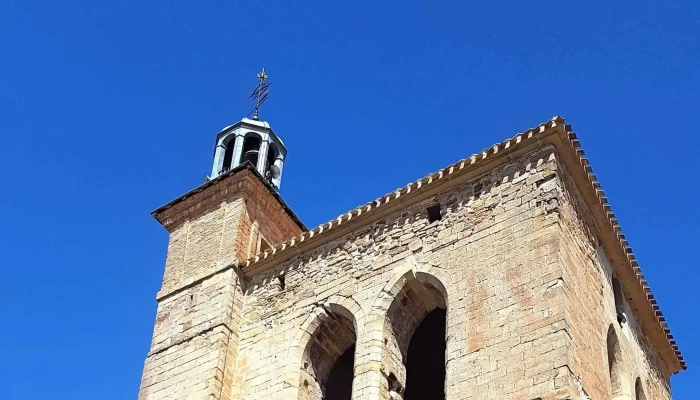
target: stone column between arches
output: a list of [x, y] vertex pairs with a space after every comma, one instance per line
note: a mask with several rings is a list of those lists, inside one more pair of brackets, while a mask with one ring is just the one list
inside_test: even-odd
[[[356, 348], [355, 361], [355, 367], [353, 385], [352, 400], [363, 400], [361, 399], [374, 400], [385, 399], [387, 391], [381, 387], [383, 382], [381, 365], [383, 356], [384, 342], [384, 336], [383, 332], [384, 324], [384, 314], [373, 314], [368, 316], [365, 322], [363, 333], [358, 336]], [[385, 393], [384, 397], [381, 393]]]
[[[436, 308], [447, 309], [447, 291], [440, 280], [431, 275], [410, 270], [386, 285], [365, 315], [359, 305], [351, 299], [333, 299], [336, 303], [326, 302], [318, 307], [302, 326], [299, 336], [291, 353], [295, 360], [287, 378], [286, 398], [305, 400], [319, 400], [325, 391], [323, 386], [333, 365], [351, 345], [355, 344], [354, 363], [354, 372], [352, 384], [352, 400], [394, 400], [403, 399], [406, 382], [406, 355], [412, 334], [428, 313]], [[458, 398], [458, 387], [448, 385], [450, 374], [448, 360], [457, 357], [460, 338], [464, 336], [451, 333], [465, 326], [457, 319], [446, 318], [445, 383], [445, 395], [447, 399]]]

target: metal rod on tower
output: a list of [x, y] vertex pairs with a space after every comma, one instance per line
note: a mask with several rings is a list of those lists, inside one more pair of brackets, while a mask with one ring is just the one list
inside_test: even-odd
[[253, 120], [259, 120], [259, 109], [261, 106], [267, 99], [269, 95], [269, 87], [271, 84], [271, 82], [267, 81], [267, 76], [264, 67], [261, 72], [256, 75], [259, 81], [257, 86], [252, 93], [249, 98], [254, 99], [255, 101], [255, 106], [252, 112], [253, 116], [252, 117]]

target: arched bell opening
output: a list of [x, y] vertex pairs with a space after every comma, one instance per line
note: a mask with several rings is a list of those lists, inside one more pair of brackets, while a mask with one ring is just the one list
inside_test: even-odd
[[242, 163], [249, 161], [255, 166], [257, 166], [259, 153], [262, 141], [261, 137], [253, 133], [249, 133], [245, 138], [243, 144], [241, 162]]
[[611, 393], [613, 400], [624, 395], [624, 378], [622, 368], [622, 353], [619, 341], [613, 326], [610, 326], [608, 331], [606, 343], [607, 345], [607, 355], [611, 388]]
[[394, 299], [389, 308], [385, 325], [385, 349], [384, 362], [386, 389], [395, 396], [400, 396], [404, 400], [434, 399], [436, 400], [445, 399], [447, 301], [444, 288], [414, 278], [409, 279]]
[[275, 165], [275, 162], [280, 155], [278, 147], [274, 143], [270, 143], [267, 151], [266, 160], [264, 168], [265, 173], [264, 175], [269, 182], [272, 183], [279, 178], [281, 172], [278, 166]]
[[279, 155], [279, 151], [277, 147], [274, 143], [270, 143], [267, 155], [265, 168], [266, 172], [272, 166]]
[[355, 343], [346, 350], [334, 364], [329, 374], [326, 385], [326, 393], [324, 399], [331, 400], [350, 400], [352, 393], [352, 386], [354, 374], [354, 365]]
[[445, 399], [445, 360], [446, 344], [445, 340], [446, 330], [446, 310], [441, 308], [435, 308], [427, 314], [415, 330], [408, 347], [406, 361], [406, 388], [403, 400], [434, 399]]
[[351, 400], [352, 394], [352, 384], [354, 376], [354, 366], [356, 335], [354, 320], [351, 313], [341, 306], [334, 306], [335, 311], [329, 310], [318, 315], [311, 335], [304, 349], [299, 390], [299, 399], [308, 400]]
[[224, 157], [223, 161], [222, 172], [230, 170], [233, 166], [234, 160], [233, 161], [235, 139], [235, 135], [230, 135], [229, 137], [223, 144], [225, 147]]
[[612, 285], [614, 297], [615, 309], [617, 321], [621, 325], [626, 322], [626, 317], [624, 311], [624, 298], [620, 283], [618, 279], [613, 276], [612, 279]]
[[647, 400], [646, 396], [644, 392], [643, 386], [640, 378], [639, 377], [636, 379], [635, 386], [635, 400]]

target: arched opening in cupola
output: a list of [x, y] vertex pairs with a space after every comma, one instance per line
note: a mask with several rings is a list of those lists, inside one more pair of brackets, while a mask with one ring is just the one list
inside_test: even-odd
[[279, 155], [279, 151], [277, 147], [274, 143], [270, 143], [269, 146], [267, 155], [266, 160], [266, 167], [265, 165], [266, 172], [272, 166]]
[[225, 148], [223, 163], [221, 172], [229, 171], [233, 166], [233, 158], [235, 139], [235, 135], [231, 135], [223, 144]]
[[245, 136], [243, 144], [242, 153], [241, 164], [247, 161], [251, 162], [255, 166], [257, 166], [259, 152], [262, 141], [260, 136], [254, 133], [250, 133]]

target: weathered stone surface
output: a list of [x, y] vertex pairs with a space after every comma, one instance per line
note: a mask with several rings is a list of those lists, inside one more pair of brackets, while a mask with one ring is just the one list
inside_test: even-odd
[[606, 346], [608, 330], [613, 330], [621, 348], [619, 395], [615, 399], [635, 399], [635, 380], [640, 379], [647, 399], [671, 399], [669, 373], [659, 355], [649, 342], [633, 310], [625, 297], [624, 304], [625, 322], [621, 324], [617, 321], [612, 285], [613, 267], [595, 232], [591, 215], [583, 203], [580, 194], [565, 172], [559, 174], [557, 190], [561, 191], [561, 235], [563, 239], [561, 248], [566, 306], [567, 327], [570, 357], [569, 367], [574, 375], [581, 377], [583, 387], [592, 399], [610, 398], [614, 391], [611, 383]]
[[[162, 287], [158, 295], [159, 300], [151, 348], [145, 363], [139, 399], [230, 399], [239, 398], [233, 391], [233, 370], [245, 371], [245, 359], [238, 361], [237, 354], [244, 296], [242, 282], [236, 265], [259, 250], [263, 239], [275, 246], [285, 238], [300, 233], [300, 228], [284, 211], [277, 200], [266, 191], [260, 181], [248, 171], [244, 170], [201, 193], [195, 195], [167, 210], [160, 216], [171, 232]], [[244, 363], [239, 369], [236, 362]]]
[[[250, 177], [231, 177], [230, 191], [205, 213], [183, 220], [172, 230], [151, 349], [144, 370], [139, 399], [321, 399], [325, 378], [334, 361], [354, 343], [356, 348], [352, 399], [399, 399], [406, 384], [405, 355], [414, 330], [428, 312], [437, 307], [447, 309], [445, 398], [449, 399], [539, 399], [613, 398], [606, 343], [611, 325], [619, 342], [622, 395], [632, 400], [637, 377], [641, 380], [647, 399], [670, 399], [669, 376], [657, 350], [649, 343], [633, 309], [626, 303], [627, 322], [618, 325], [610, 280], [613, 269], [597, 239], [595, 223], [552, 146], [545, 145], [497, 166], [472, 180], [451, 184], [438, 193], [422, 195], [363, 222], [340, 236], [333, 236], [308, 250], [289, 249], [292, 255], [257, 272], [234, 265], [253, 254], [260, 233], [274, 245], [298, 233], [271, 197], [257, 197]], [[427, 207], [441, 204], [441, 219], [429, 223]]]

